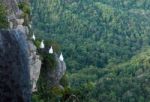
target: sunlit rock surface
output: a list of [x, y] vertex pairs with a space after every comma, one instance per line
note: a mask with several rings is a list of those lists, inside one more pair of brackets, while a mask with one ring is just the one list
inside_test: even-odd
[[36, 54], [36, 50], [37, 50], [35, 46], [32, 41], [28, 40], [27, 36], [29, 32], [28, 33], [28, 28], [24, 27], [26, 26], [18, 25], [16, 29], [19, 31], [23, 32], [25, 35], [26, 36], [24, 36], [27, 42], [28, 47], [27, 48], [28, 54], [28, 58], [30, 73], [30, 77], [32, 89], [33, 92], [37, 91], [36, 88], [37, 81], [39, 77], [40, 73], [41, 65], [41, 61], [39, 55]]
[[28, 49], [29, 55], [29, 60], [30, 74], [31, 78], [32, 90], [33, 92], [37, 91], [37, 89], [36, 85], [39, 78], [41, 67], [41, 61], [39, 56], [37, 55], [36, 54], [36, 48], [34, 44], [30, 41], [28, 41], [29, 51]]

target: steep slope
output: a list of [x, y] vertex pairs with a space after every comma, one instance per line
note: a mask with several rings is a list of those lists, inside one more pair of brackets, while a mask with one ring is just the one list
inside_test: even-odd
[[81, 101], [86, 102], [97, 102], [97, 100], [105, 102], [141, 102], [146, 101], [144, 102], [149, 102], [150, 98], [150, 94], [149, 96], [150, 90], [150, 65], [149, 60], [150, 62], [150, 48], [148, 47], [140, 52], [140, 53], [133, 57], [128, 61], [121, 64], [115, 65], [110, 65], [103, 69], [99, 69], [91, 66], [90, 68], [86, 68], [81, 70], [77, 73], [70, 74], [69, 79], [71, 83], [71, 86], [75, 88], [75, 89], [79, 89], [81, 93], [80, 93], [79, 97], [81, 97]]
[[[110, 5], [106, 3], [105, 4], [101, 1], [92, 0], [84, 1], [65, 1], [65, 2], [57, 0], [55, 1], [45, 0], [40, 1], [33, 1], [32, 3], [34, 11], [33, 12], [33, 23], [35, 30], [39, 36], [45, 37], [45, 39], [53, 39], [61, 43], [64, 47], [63, 49], [67, 58], [66, 60], [68, 64], [67, 65], [71, 71], [75, 71], [86, 66], [92, 65], [98, 67], [104, 67], [110, 63], [121, 63], [129, 59], [145, 46], [150, 44], [149, 40], [150, 36], [149, 32], [150, 22], [149, 18], [150, 16], [146, 10], [148, 10], [147, 8], [143, 9], [145, 13], [143, 16], [137, 8], [130, 7], [134, 9], [125, 10], [118, 6], [118, 7], [122, 9], [118, 9], [115, 5], [121, 5], [121, 1]], [[145, 1], [147, 5], [150, 3]], [[36, 29], [37, 27], [40, 31]]]
[[46, 39], [55, 40], [64, 46], [63, 50], [65, 54], [67, 65], [69, 68], [68, 74], [69, 78], [69, 82], [70, 88], [66, 92], [64, 96], [65, 98], [69, 95], [73, 95], [82, 102], [145, 102], [149, 102], [150, 98], [150, 82], [149, 56], [150, 34], [150, 13], [149, 9], [150, 1], [148, 0], [68, 0], [64, 1], [60, 0], [43, 0], [39, 1], [32, 1], [34, 11], [32, 12], [33, 18], [33, 25], [35, 32], [37, 32], [39, 38], [42, 37]]
[[27, 43], [26, 41], [23, 33], [17, 30], [13, 30], [11, 31], [3, 30], [5, 31], [0, 31], [0, 97], [0, 102], [30, 102], [31, 96], [30, 80], [28, 62]]
[[[38, 48], [40, 47], [33, 45], [40, 41], [31, 39], [31, 34], [33, 34], [32, 27], [30, 19], [30, 8], [28, 0], [1, 0], [0, 3], [0, 29], [3, 28], [3, 29], [0, 33], [0, 68], [1, 66], [0, 73], [1, 71], [0, 80], [1, 78], [0, 85], [0, 96], [1, 94], [0, 102], [30, 102], [31, 100], [31, 93], [34, 92], [39, 93], [39, 89], [38, 91], [36, 85], [39, 78], [39, 77], [41, 69], [41, 63], [42, 65], [42, 70], [48, 68], [46, 69], [50, 69], [43, 75], [46, 76], [44, 80], [44, 82], [42, 78], [42, 83], [40, 79], [40, 84], [46, 83], [48, 83], [46, 87], [38, 85], [40, 86], [37, 87], [44, 87], [44, 92], [51, 91], [50, 87], [51, 88], [58, 86], [64, 90], [63, 86], [60, 85], [60, 81], [64, 75], [66, 70], [66, 66], [64, 61], [59, 59], [57, 53], [51, 54], [48, 53], [49, 46], [53, 46], [51, 45], [47, 44], [46, 40], [44, 43], [46, 43], [46, 48]], [[44, 99], [49, 98], [50, 94], [46, 98], [44, 95]], [[56, 66], [50, 66], [54, 64], [56, 64]], [[41, 93], [37, 95], [41, 95], [42, 97], [42, 93]], [[56, 63], [52, 62], [56, 60]], [[56, 96], [52, 98], [57, 98], [57, 96]], [[50, 90], [45, 90], [48, 88]], [[44, 73], [42, 72], [41, 72], [42, 75]]]
[[[2, 29], [4, 30], [0, 30], [0, 67], [1, 65], [0, 72], [1, 72], [0, 77], [0, 101], [3, 102], [30, 102], [31, 100], [31, 92], [30, 79], [30, 75], [28, 59], [28, 47], [26, 37], [26, 33], [24, 28], [23, 30], [23, 26], [19, 25], [18, 25], [16, 29], [8, 29], [9, 27], [8, 17], [8, 13], [10, 9], [13, 14], [18, 7], [15, 1], [14, 0], [10, 1], [1, 0], [0, 3], [1, 9], [1, 16], [0, 25], [1, 23], [0, 29], [4, 28]], [[9, 10], [8, 11], [8, 12], [5, 11]], [[18, 23], [17, 21], [16, 25]]]

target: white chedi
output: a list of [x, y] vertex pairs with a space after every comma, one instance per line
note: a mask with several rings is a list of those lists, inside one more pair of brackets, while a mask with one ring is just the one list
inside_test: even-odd
[[29, 26], [30, 30], [32, 27], [32, 25], [30, 23]]
[[64, 58], [61, 52], [59, 59], [60, 61], [64, 61]]
[[13, 29], [13, 22], [8, 18], [9, 25], [10, 29]]
[[45, 48], [44, 41], [42, 39], [40, 46], [41, 49]]
[[52, 45], [50, 49], [49, 48], [49, 53], [52, 54], [53, 54], [53, 50]]
[[10, 29], [13, 29], [13, 23], [11, 22], [9, 22]]
[[24, 23], [24, 19], [16, 19], [18, 25], [22, 25]]
[[34, 40], [36, 39], [36, 38], [34, 34], [32, 36], [33, 41]]

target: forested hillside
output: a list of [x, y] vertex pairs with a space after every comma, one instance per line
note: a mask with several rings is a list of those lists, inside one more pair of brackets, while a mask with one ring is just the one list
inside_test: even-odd
[[79, 98], [80, 102], [150, 102], [150, 36], [150, 0], [32, 0], [32, 15], [33, 25], [34, 31], [39, 38], [44, 38], [49, 40], [56, 41], [61, 45], [65, 58], [67, 65], [68, 75], [68, 80], [71, 91], [73, 93]]
[[[51, 0], [42, 0], [33, 2], [33, 18], [35, 27], [43, 32], [38, 32], [40, 36], [44, 36], [46, 38], [53, 39], [60, 42], [64, 46], [63, 49], [64, 50], [69, 69], [72, 70], [77, 70], [86, 66], [90, 66], [91, 65], [103, 68], [110, 63], [118, 63], [123, 62], [129, 59], [134, 55], [144, 46], [149, 45], [150, 39], [149, 41], [150, 36], [149, 32], [150, 28], [149, 27], [150, 21], [149, 16], [150, 18], [150, 13], [149, 9], [146, 9], [145, 4], [149, 5], [149, 1], [148, 3], [139, 0], [136, 6], [134, 2], [123, 0], [127, 2], [115, 1], [118, 3], [112, 2], [113, 3], [100, 0], [95, 1], [91, 0], [75, 1], [67, 0], [69, 1]], [[129, 7], [130, 9], [122, 9], [125, 8]], [[117, 3], [119, 5], [116, 7]], [[131, 9], [133, 5], [135, 6]]]

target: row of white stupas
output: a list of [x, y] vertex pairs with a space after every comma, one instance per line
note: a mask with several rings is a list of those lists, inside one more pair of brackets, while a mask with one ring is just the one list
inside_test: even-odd
[[[11, 19], [15, 19], [17, 20], [18, 26], [24, 27], [21, 25], [24, 23], [24, 19], [16, 19], [16, 18], [14, 13], [12, 17], [8, 17], [8, 22], [10, 23], [10, 27], [12, 30], [13, 26], [13, 22], [12, 24]], [[41, 49], [45, 48], [45, 45], [43, 40], [42, 39], [40, 46]], [[64, 61], [64, 59], [62, 53], [61, 52], [59, 59], [61, 60], [59, 61]], [[52, 54], [53, 54], [53, 50], [52, 45], [50, 49], [49, 48], [49, 53]], [[20, 11], [19, 9], [16, 13], [17, 15], [21, 15], [22, 13], [21, 9]], [[32, 39], [35, 40], [36, 40], [36, 38], [34, 34], [33, 33]], [[32, 26], [30, 23], [29, 26], [30, 30], [32, 27]]]
[[[40, 48], [43, 49], [45, 48], [45, 45], [43, 39], [40, 44]], [[64, 61], [63, 54], [61, 52], [59, 59], [60, 61]], [[53, 51], [53, 47], [51, 46], [49, 50], [49, 54], [53, 54], [54, 52]], [[32, 39], [35, 40], [36, 40], [36, 38], [34, 34], [33, 33]]]

